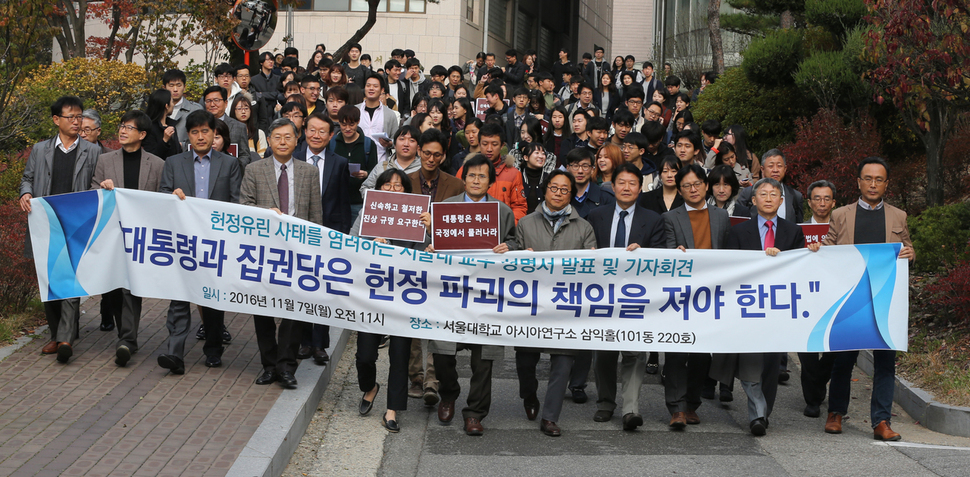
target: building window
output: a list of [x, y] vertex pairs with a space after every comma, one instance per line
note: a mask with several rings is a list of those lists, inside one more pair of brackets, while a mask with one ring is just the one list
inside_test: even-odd
[[[365, 0], [312, 0], [312, 5], [308, 2], [295, 8], [300, 9], [305, 9], [317, 11], [339, 11], [368, 12], [368, 2]], [[425, 13], [426, 9], [426, 0], [381, 0], [377, 10], [379, 12], [404, 13]]]
[[465, 15], [466, 19], [470, 22], [474, 22], [475, 0], [465, 0], [465, 4], [466, 10]]
[[489, 5], [489, 16], [488, 23], [489, 33], [503, 40], [508, 40], [508, 31], [509, 15], [508, 0], [492, 0]]

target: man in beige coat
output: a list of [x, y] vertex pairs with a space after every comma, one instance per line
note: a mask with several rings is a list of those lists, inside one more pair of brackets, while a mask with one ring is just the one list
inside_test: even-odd
[[[159, 192], [164, 160], [145, 151], [141, 146], [143, 141], [152, 125], [149, 116], [140, 110], [132, 110], [121, 117], [118, 133], [121, 149], [100, 155], [91, 182], [91, 188], [113, 190], [115, 187]], [[124, 367], [138, 348], [137, 339], [142, 303], [142, 297], [133, 296], [128, 289], [120, 288], [102, 295], [102, 300], [111, 302], [111, 315], [117, 318], [118, 340], [115, 362], [118, 366]]]

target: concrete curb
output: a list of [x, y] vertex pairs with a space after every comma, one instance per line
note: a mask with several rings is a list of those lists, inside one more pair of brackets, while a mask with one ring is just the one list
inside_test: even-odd
[[2, 361], [14, 353], [21, 348], [34, 340], [35, 336], [43, 334], [48, 329], [48, 325], [42, 325], [34, 330], [31, 334], [18, 338], [12, 343], [6, 346], [0, 347], [0, 361]]
[[[964, 437], [970, 437], [970, 408], [953, 406], [937, 402], [932, 395], [916, 387], [911, 383], [897, 375], [895, 390], [895, 401], [920, 424], [931, 430], [945, 434]], [[871, 376], [873, 372], [872, 351], [861, 351], [856, 364], [867, 374]]]
[[331, 337], [333, 345], [329, 351], [331, 361], [325, 366], [306, 365], [298, 367], [295, 377], [300, 384], [298, 389], [284, 391], [276, 401], [226, 475], [248, 477], [273, 477], [281, 475], [296, 449], [312, 418], [319, 402], [345, 349], [351, 332], [345, 329], [333, 328], [332, 332], [339, 331], [339, 336], [335, 340]]

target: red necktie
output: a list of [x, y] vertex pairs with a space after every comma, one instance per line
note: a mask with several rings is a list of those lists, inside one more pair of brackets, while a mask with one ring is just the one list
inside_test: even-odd
[[773, 221], [766, 221], [766, 226], [768, 229], [765, 235], [764, 242], [764, 249], [773, 248], [775, 244], [775, 235], [773, 231]]

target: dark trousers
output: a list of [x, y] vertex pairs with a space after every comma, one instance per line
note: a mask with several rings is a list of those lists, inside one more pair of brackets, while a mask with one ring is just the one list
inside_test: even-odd
[[709, 372], [711, 361], [711, 355], [706, 353], [678, 353], [666, 352], [663, 372], [666, 404], [670, 413], [693, 411], [701, 406], [701, 392]]
[[[402, 411], [407, 409], [408, 374], [407, 372], [411, 346], [411, 338], [391, 336], [388, 351], [389, 365], [387, 391], [387, 410]], [[372, 390], [376, 384], [378, 350], [383, 335], [363, 332], [357, 332], [356, 365], [360, 390], [365, 393]]]
[[[267, 316], [254, 315], [253, 319], [261, 363], [265, 371], [269, 371], [295, 373], [297, 366], [297, 356], [301, 335], [301, 331], [305, 329], [302, 322], [286, 319], [281, 319], [279, 326], [276, 325], [275, 318]], [[206, 325], [207, 330], [220, 328], [210, 328]], [[221, 333], [216, 335], [221, 339]]]
[[[543, 405], [541, 407], [541, 418], [555, 423], [559, 420], [565, 392], [569, 384], [571, 371], [575, 359], [573, 355], [550, 354], [551, 366], [549, 379]], [[520, 397], [525, 398], [536, 394], [538, 387], [538, 383], [536, 375], [536, 367], [541, 357], [540, 350], [530, 351], [516, 350], [516, 367], [520, 385]]]
[[123, 304], [124, 298], [122, 288], [119, 288], [101, 295], [100, 310], [102, 324], [109, 323], [113, 323], [116, 327], [120, 327]]
[[574, 363], [570, 374], [570, 378], [568, 388], [571, 390], [584, 390], [587, 386], [589, 372], [592, 366], [593, 354], [592, 350], [577, 350], [574, 355]]
[[[488, 415], [491, 403], [492, 367], [492, 360], [482, 360], [482, 345], [474, 344], [457, 344], [457, 350], [469, 349], [471, 353], [471, 360], [470, 364], [472, 372], [467, 400], [467, 406], [461, 410], [463, 418], [476, 418], [481, 421]], [[438, 390], [443, 401], [456, 401], [460, 394], [460, 388], [456, 366], [456, 356], [434, 353], [434, 360], [439, 386]]]
[[800, 376], [804, 399], [807, 405], [816, 406], [820, 406], [825, 399], [826, 395], [826, 388], [832, 375], [833, 366], [836, 355], [835, 353], [798, 353], [801, 366]]
[[306, 322], [301, 325], [305, 328], [303, 331], [303, 337], [300, 343], [301, 346], [309, 346], [325, 350], [330, 348], [330, 327], [326, 325], [315, 324]]
[[[895, 388], [895, 360], [896, 352], [891, 350], [873, 350], [873, 385], [871, 397], [870, 421], [873, 428], [883, 421], [891, 422], [891, 414]], [[829, 404], [829, 412], [834, 412], [846, 415], [850, 399], [850, 387], [852, 371], [858, 356], [859, 351], [836, 352], [831, 377]]]
[[[63, 342], [72, 342], [79, 337], [79, 299], [68, 299], [64, 300], [53, 300], [44, 303], [45, 314], [49, 328], [52, 341]], [[59, 338], [58, 334], [62, 319], [70, 321], [65, 328], [65, 336]]]
[[[184, 360], [184, 351], [185, 343], [191, 327], [191, 306], [190, 302], [173, 300], [170, 304], [166, 324], [170, 335], [167, 344], [167, 354], [172, 355]], [[201, 319], [207, 331], [203, 351], [206, 356], [216, 356], [221, 357], [224, 350], [222, 343], [222, 332], [212, 332], [212, 330], [222, 330], [224, 325], [224, 311], [200, 306]]]

